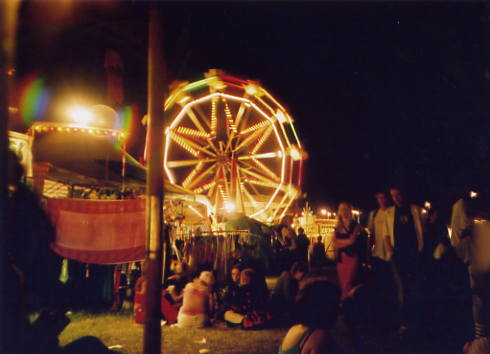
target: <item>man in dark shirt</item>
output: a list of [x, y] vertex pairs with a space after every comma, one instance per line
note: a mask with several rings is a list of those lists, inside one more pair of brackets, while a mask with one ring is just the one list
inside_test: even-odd
[[400, 329], [404, 330], [411, 325], [415, 325], [420, 313], [418, 297], [420, 280], [419, 267], [419, 255], [423, 248], [423, 238], [421, 210], [418, 206], [408, 203], [399, 188], [390, 188], [390, 194], [395, 205], [388, 208], [385, 226], [385, 241], [389, 257], [392, 261], [397, 279], [401, 310], [401, 325]]
[[304, 230], [301, 226], [298, 230], [297, 247], [298, 260], [303, 262], [307, 262], [308, 254], [308, 249], [310, 242], [304, 231]]

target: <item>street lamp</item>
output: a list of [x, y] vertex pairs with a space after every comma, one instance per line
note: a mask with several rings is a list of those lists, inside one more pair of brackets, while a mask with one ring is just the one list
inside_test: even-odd
[[324, 208], [323, 207], [320, 211], [321, 214], [323, 215], [327, 215], [327, 210]]

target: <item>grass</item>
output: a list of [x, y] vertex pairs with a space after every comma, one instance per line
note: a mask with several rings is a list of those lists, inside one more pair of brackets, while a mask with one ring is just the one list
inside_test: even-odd
[[[166, 326], [162, 329], [162, 353], [198, 353], [203, 349], [207, 349], [211, 353], [276, 353], [280, 343], [285, 334], [286, 329], [271, 329], [256, 331], [247, 331], [227, 328], [224, 323], [219, 323], [209, 328], [192, 330]], [[78, 338], [89, 335], [98, 337], [108, 346], [122, 346], [115, 350], [124, 353], [142, 353], [143, 326], [135, 324], [131, 313], [109, 313], [99, 314], [75, 313], [70, 316], [71, 322], [60, 335], [60, 344], [65, 345]], [[206, 343], [199, 343], [205, 338]]]

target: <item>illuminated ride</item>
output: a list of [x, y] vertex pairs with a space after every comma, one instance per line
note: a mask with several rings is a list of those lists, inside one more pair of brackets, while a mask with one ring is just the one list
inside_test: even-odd
[[206, 195], [213, 206], [215, 214], [221, 221], [226, 214], [236, 212], [268, 222], [280, 220], [300, 191], [303, 150], [294, 127], [292, 118], [285, 108], [268, 92], [256, 82], [233, 77], [216, 70], [210, 70], [201, 81], [190, 83], [181, 83], [174, 87], [164, 105], [169, 124], [165, 131], [164, 168], [170, 182], [198, 194]]

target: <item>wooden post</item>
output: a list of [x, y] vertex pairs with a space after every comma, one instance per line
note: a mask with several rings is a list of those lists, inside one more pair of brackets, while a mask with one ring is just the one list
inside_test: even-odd
[[164, 185], [163, 172], [164, 117], [163, 106], [166, 94], [165, 77], [165, 69], [162, 52], [163, 47], [160, 32], [160, 19], [157, 2], [152, 2], [149, 6], [148, 61], [148, 139], [149, 137], [147, 156], [148, 165], [147, 176], [147, 242], [146, 263], [147, 271], [146, 316], [144, 330], [144, 354], [161, 353], [161, 292], [162, 270], [162, 241]]

